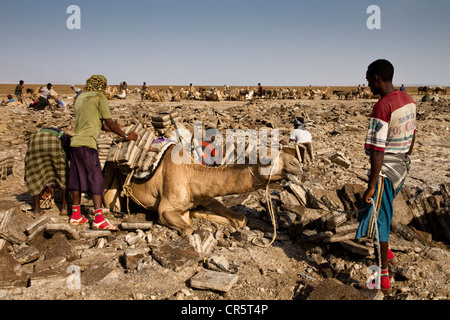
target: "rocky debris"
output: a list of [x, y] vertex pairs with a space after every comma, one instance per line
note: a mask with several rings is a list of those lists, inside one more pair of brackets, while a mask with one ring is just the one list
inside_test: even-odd
[[223, 256], [219, 255], [212, 255], [205, 259], [205, 267], [208, 269], [215, 271], [223, 271], [229, 273], [236, 273], [238, 270], [238, 266], [230, 264], [228, 260]]
[[305, 283], [301, 285], [301, 289], [297, 293], [298, 296], [307, 300], [381, 300], [380, 298], [376, 299], [372, 298], [365, 294], [362, 294], [361, 291], [354, 288], [350, 286], [343, 285], [340, 281], [333, 279], [326, 279], [317, 285], [310, 281], [309, 282], [305, 281]]
[[126, 250], [124, 253], [123, 258], [124, 268], [130, 270], [138, 269], [137, 268], [139, 263], [144, 260], [144, 258], [149, 255], [148, 254], [149, 250], [145, 248], [137, 248], [139, 249], [134, 249]]
[[27, 241], [27, 236], [25, 232], [27, 225], [34, 224], [31, 218], [22, 214], [17, 205], [13, 203], [9, 202], [5, 202], [1, 204], [0, 211], [0, 237], [10, 242], [15, 244], [19, 244], [23, 243]]
[[8, 175], [12, 174], [13, 172], [14, 158], [13, 154], [12, 154], [8, 152], [1, 152], [0, 155], [0, 183], [2, 182], [1, 181], [6, 179]]
[[0, 285], [2, 288], [23, 287], [27, 285], [28, 280], [28, 276], [23, 269], [18, 261], [12, 255], [8, 254], [2, 254], [0, 257], [0, 266], [2, 271], [0, 274]]
[[[366, 181], [367, 161], [362, 150], [367, 117], [374, 101], [265, 101], [208, 103], [204, 101], [183, 101], [176, 105], [169, 103], [139, 103], [128, 100], [111, 101], [113, 116], [120, 125], [130, 127], [140, 123], [148, 128], [166, 120], [154, 118], [170, 109], [177, 113], [176, 119], [191, 132], [195, 121], [202, 121], [204, 127], [214, 127], [221, 130], [275, 128], [280, 130], [280, 139], [288, 140], [293, 116], [303, 116], [313, 136], [315, 160], [305, 165], [301, 187], [286, 183], [270, 185], [270, 200], [263, 191], [218, 199], [232, 209], [243, 213], [249, 220], [248, 227], [240, 229], [199, 220], [193, 222], [199, 228], [194, 234], [183, 237], [153, 221], [154, 215], [132, 204], [132, 214], [125, 216], [112, 212], [106, 213], [108, 219], [121, 227], [119, 232], [89, 230], [88, 226], [69, 226], [67, 217], [61, 217], [56, 207], [46, 210], [43, 216], [34, 219], [29, 212], [31, 197], [24, 192], [23, 165], [27, 139], [30, 133], [43, 126], [58, 126], [70, 134], [73, 129], [73, 113], [72, 109], [36, 112], [17, 107], [0, 110], [0, 152], [13, 153], [13, 173], [2, 180], [0, 206], [0, 269], [0, 297], [8, 299], [157, 299], [310, 299], [389, 299], [380, 293], [362, 289], [359, 285], [367, 280], [367, 266], [373, 258], [373, 242], [369, 240], [354, 241], [354, 237], [358, 224], [356, 219]], [[423, 135], [418, 136], [416, 152], [412, 156], [412, 168], [406, 185], [396, 199], [390, 246], [400, 261], [400, 266], [390, 268], [394, 292], [392, 299], [449, 299], [448, 271], [449, 219], [448, 143], [442, 136], [450, 120], [444, 98], [438, 104], [418, 103], [418, 126]], [[267, 213], [267, 201], [273, 205], [276, 218], [272, 221]], [[85, 213], [93, 218], [88, 209], [90, 198], [84, 197]], [[111, 139], [106, 135], [99, 143], [109, 147]], [[256, 244], [268, 244], [274, 235], [276, 241], [269, 247], [261, 247]]]
[[351, 163], [348, 159], [345, 158], [345, 156], [339, 153], [336, 153], [329, 157], [329, 159], [331, 162], [343, 167], [343, 168], [347, 168], [346, 169], [350, 167]]
[[440, 185], [438, 190], [434, 191], [430, 188], [411, 188], [407, 187], [403, 190], [403, 194], [406, 198], [406, 201], [414, 217], [412, 223], [415, 227], [422, 231], [432, 234], [434, 239], [450, 243], [450, 183], [446, 183]]

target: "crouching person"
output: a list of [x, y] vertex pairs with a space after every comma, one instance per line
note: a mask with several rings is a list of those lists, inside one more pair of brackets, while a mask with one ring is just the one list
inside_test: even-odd
[[57, 188], [61, 190], [62, 202], [61, 215], [67, 214], [67, 198], [66, 187], [68, 175], [68, 165], [70, 145], [70, 136], [66, 134], [59, 128], [42, 128], [37, 133], [33, 134], [29, 142], [25, 158], [25, 180], [28, 191], [33, 196], [34, 210], [34, 216], [36, 217], [42, 214], [41, 206], [40, 202], [41, 198], [50, 198], [54, 196], [54, 189]]

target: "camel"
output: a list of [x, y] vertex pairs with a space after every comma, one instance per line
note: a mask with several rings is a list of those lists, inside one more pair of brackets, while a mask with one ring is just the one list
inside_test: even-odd
[[38, 86], [40, 87], [36, 87], [32, 93], [32, 97], [33, 101], [38, 100], [40, 95], [40, 91], [42, 88], [42, 86]]
[[[126, 188], [131, 193], [130, 197], [139, 205], [151, 211], [158, 213], [159, 223], [179, 232], [182, 236], [191, 234], [196, 229], [191, 226], [192, 218], [203, 218], [220, 223], [230, 223], [237, 228], [245, 227], [247, 221], [245, 216], [231, 210], [218, 201], [214, 197], [236, 194], [248, 193], [266, 187], [269, 182], [287, 179], [298, 184], [302, 173], [301, 165], [292, 148], [284, 148], [270, 159], [274, 160], [265, 165], [260, 164], [237, 164], [219, 167], [210, 167], [193, 163], [191, 155], [176, 145], [169, 147], [162, 157], [158, 166], [149, 179], [130, 181]], [[109, 186], [104, 195], [104, 207], [114, 211], [120, 211], [121, 207], [118, 196], [126, 179], [117, 168], [106, 165], [105, 170], [105, 186]], [[201, 207], [207, 210], [207, 214], [192, 210], [197, 207]], [[173, 161], [174, 155], [176, 159], [182, 159], [182, 161]]]
[[161, 90], [156, 91], [152, 90], [146, 93], [146, 98], [154, 102], [163, 102], [165, 101], [164, 92], [165, 91]]
[[447, 91], [445, 87], [439, 86], [440, 87], [436, 87], [434, 90], [434, 93], [436, 94], [443, 93], [441, 94], [446, 95]]
[[115, 86], [107, 86], [105, 93], [105, 97], [106, 96], [108, 100], [112, 100], [115, 96], [117, 92], [117, 87]]
[[373, 95], [370, 89], [364, 89], [361, 94], [361, 97], [364, 99], [371, 99]]
[[345, 92], [341, 90], [334, 90], [333, 93], [333, 95], [337, 95], [339, 100], [344, 99], [345, 97]]
[[121, 99], [125, 99], [127, 95], [127, 94], [126, 90], [121, 90], [120, 93], [115, 94], [114, 97], [115, 98]]
[[419, 87], [418, 88], [418, 92], [419, 96], [421, 94], [426, 94], [428, 89], [428, 87], [426, 86], [421, 86]]
[[202, 93], [203, 96], [203, 100], [208, 101], [219, 101], [222, 99], [222, 95], [219, 90], [218, 90], [215, 88], [210, 88], [210, 90], [204, 90]]
[[319, 89], [320, 92], [321, 90], [320, 94], [321, 95], [323, 100], [327, 100], [329, 99], [328, 94], [328, 90], [331, 88], [327, 87], [326, 88], [325, 90], [322, 90]]
[[172, 95], [171, 100], [173, 102], [180, 102], [181, 100], [181, 91], [177, 91]]
[[249, 101], [253, 100], [254, 94], [255, 93], [252, 89], [251, 91], [248, 86], [244, 89], [245, 88], [239, 89], [237, 91], [237, 100], [240, 101]]
[[321, 94], [321, 90], [320, 89], [316, 90], [312, 90], [314, 89], [310, 90], [310, 94], [309, 99], [313, 100], [314, 98], [315, 100], [315, 97]]

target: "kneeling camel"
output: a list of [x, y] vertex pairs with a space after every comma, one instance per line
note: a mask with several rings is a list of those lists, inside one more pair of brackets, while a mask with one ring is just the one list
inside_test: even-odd
[[[201, 216], [211, 221], [224, 222], [224, 218], [236, 228], [240, 228], [246, 225], [247, 221], [245, 216], [228, 208], [214, 198], [220, 196], [248, 193], [266, 187], [267, 183], [284, 179], [289, 179], [297, 184], [302, 173], [301, 164], [288, 147], [270, 158], [269, 164], [237, 164], [220, 167], [210, 167], [193, 163], [190, 155], [182, 149], [172, 145], [163, 156], [157, 168], [149, 179], [131, 181], [126, 187], [129, 192], [129, 196], [139, 205], [151, 211], [158, 213], [159, 223], [175, 230], [184, 236], [192, 233], [196, 229], [191, 226], [190, 211], [196, 207], [202, 207], [211, 213]], [[114, 211], [122, 210], [117, 196], [121, 190], [126, 178], [118, 170], [111, 166], [105, 166], [105, 184], [109, 186], [104, 195], [104, 206]], [[173, 153], [177, 156], [178, 161], [173, 161]]]

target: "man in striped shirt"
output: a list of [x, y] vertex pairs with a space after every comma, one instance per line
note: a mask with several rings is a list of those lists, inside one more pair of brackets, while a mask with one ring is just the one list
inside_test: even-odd
[[[373, 204], [369, 210], [361, 214], [358, 218], [360, 222], [356, 238], [377, 236], [380, 242], [381, 268], [381, 289], [389, 292], [390, 286], [388, 271], [388, 262], [395, 262], [395, 257], [389, 248], [388, 242], [393, 213], [393, 202], [405, 181], [410, 162], [409, 156], [413, 148], [416, 130], [416, 106], [413, 99], [405, 92], [395, 90], [392, 83], [394, 68], [388, 60], [378, 60], [369, 65], [366, 76], [370, 88], [373, 94], [382, 96], [378, 102], [374, 105], [365, 142], [365, 153], [370, 156], [370, 168], [368, 186], [363, 196], [363, 201], [367, 204]], [[374, 233], [378, 226], [378, 236]]]

